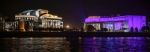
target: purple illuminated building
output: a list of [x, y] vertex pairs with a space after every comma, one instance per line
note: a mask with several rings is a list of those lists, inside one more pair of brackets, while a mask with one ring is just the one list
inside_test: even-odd
[[121, 32], [119, 31], [128, 32], [132, 29], [137, 29], [137, 31], [140, 31], [143, 26], [146, 26], [146, 16], [134, 15], [126, 15], [122, 16], [111, 17], [97, 16], [91, 16], [85, 19], [84, 28], [86, 32], [86, 26], [89, 25], [93, 25], [96, 29], [97, 30], [101, 30], [101, 28], [106, 28], [110, 31], [108, 32], [119, 32], [117, 31]]

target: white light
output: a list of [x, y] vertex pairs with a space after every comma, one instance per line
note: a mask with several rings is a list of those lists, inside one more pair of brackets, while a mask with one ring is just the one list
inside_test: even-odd
[[66, 28], [69, 29], [71, 27], [68, 25], [66, 25]]

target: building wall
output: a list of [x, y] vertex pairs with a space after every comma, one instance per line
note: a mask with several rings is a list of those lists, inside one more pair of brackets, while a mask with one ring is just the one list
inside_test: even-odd
[[142, 27], [142, 26], [146, 26], [146, 16], [135, 16], [130, 15], [126, 16], [126, 17], [128, 21], [129, 27], [130, 29], [131, 27], [136, 28], [137, 26], [138, 30], [139, 31], [140, 31]]
[[[123, 27], [128, 28], [129, 31], [131, 27], [135, 28], [133, 29], [138, 28], [138, 31], [140, 31], [143, 26], [146, 26], [146, 16], [130, 15], [126, 15], [124, 16], [120, 16], [105, 18], [101, 17], [97, 17], [93, 18], [95, 17], [86, 18], [85, 21], [84, 28], [86, 28], [86, 24], [89, 23], [93, 24], [98, 23], [106, 23], [110, 22], [114, 24], [114, 28], [113, 29], [117, 30], [122, 28]], [[122, 26], [123, 23], [125, 26]], [[127, 24], [126, 25], [126, 23], [127, 23]]]

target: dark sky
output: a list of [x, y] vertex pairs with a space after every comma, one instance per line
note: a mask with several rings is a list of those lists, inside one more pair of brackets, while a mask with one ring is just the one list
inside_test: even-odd
[[83, 19], [87, 17], [87, 16], [91, 16], [95, 15], [97, 16], [101, 16], [105, 15], [106, 16], [119, 14], [123, 15], [130, 14], [136, 15], [134, 14], [140, 15], [144, 15], [149, 16], [150, 14], [150, 9], [149, 5], [150, 5], [148, 1], [146, 0], [0, 0], [0, 7], [1, 5], [0, 10], [1, 8], [0, 13], [0, 14], [4, 16], [13, 16], [15, 14], [25, 10], [32, 9], [47, 9], [51, 12], [50, 13], [63, 17], [63, 18], [65, 22], [65, 24], [71, 24], [73, 26], [80, 26], [83, 21]]

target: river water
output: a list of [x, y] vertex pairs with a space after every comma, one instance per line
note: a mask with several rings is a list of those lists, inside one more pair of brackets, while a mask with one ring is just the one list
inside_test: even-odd
[[[149, 46], [150, 48], [149, 42], [150, 44], [150, 38], [148, 37], [84, 37], [78, 46], [81, 48], [79, 50], [82, 52], [147, 52], [150, 50]], [[71, 51], [70, 42], [64, 37], [36, 37], [38, 38], [34, 37], [22, 38], [18, 38], [12, 37], [14, 38], [1, 38], [0, 45], [1, 46], [0, 49], [1, 52], [71, 52], [70, 49]]]

